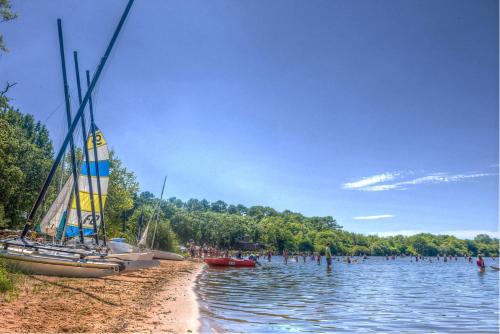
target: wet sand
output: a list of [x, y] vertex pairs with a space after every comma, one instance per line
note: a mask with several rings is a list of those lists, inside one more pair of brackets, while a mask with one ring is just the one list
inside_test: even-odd
[[0, 300], [0, 333], [35, 332], [39, 333], [56, 332], [141, 332], [194, 333], [199, 332], [198, 305], [193, 288], [196, 277], [200, 272], [203, 265], [197, 262], [187, 261], [162, 261], [160, 267], [148, 269], [97, 279], [78, 279], [28, 275], [23, 275], [16, 291], [9, 302], [3, 295]]

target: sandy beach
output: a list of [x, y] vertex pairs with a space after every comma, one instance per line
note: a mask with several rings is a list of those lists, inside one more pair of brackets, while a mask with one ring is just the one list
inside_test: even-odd
[[146, 332], [195, 333], [199, 331], [198, 306], [193, 287], [196, 277], [201, 271], [203, 264], [190, 261], [162, 261], [160, 267], [97, 279], [76, 279], [39, 276], [23, 276], [15, 294], [0, 300], [0, 333], [50, 332]]

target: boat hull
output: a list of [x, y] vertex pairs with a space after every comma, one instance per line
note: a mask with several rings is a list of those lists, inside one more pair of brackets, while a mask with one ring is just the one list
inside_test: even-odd
[[17, 270], [32, 274], [51, 276], [86, 278], [91, 278], [100, 277], [118, 274], [120, 269], [120, 264], [112, 262], [96, 261], [83, 261], [78, 259], [49, 257], [26, 254], [17, 254], [3, 251], [5, 252], [0, 252], [0, 258], [4, 259], [9, 266]]
[[120, 263], [121, 266], [120, 273], [133, 271], [141, 269], [145, 269], [154, 267], [158, 267], [160, 265], [160, 261], [156, 260], [133, 260], [129, 261], [125, 260], [117, 260], [117, 263]]
[[127, 272], [142, 269], [150, 268], [159, 266], [160, 262], [157, 260], [153, 260], [153, 252], [144, 252], [142, 253], [112, 253], [103, 258], [111, 262], [115, 262], [120, 264], [120, 272]]
[[184, 257], [181, 255], [175, 253], [163, 251], [155, 250], [153, 250], [153, 257], [154, 259], [167, 260], [180, 261], [184, 260]]
[[206, 263], [210, 266], [217, 266], [236, 267], [255, 267], [256, 264], [255, 261], [243, 259], [225, 258], [208, 258], [203, 261]]

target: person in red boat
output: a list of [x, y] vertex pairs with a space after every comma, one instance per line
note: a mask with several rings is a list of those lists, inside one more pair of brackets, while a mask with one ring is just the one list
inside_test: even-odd
[[479, 268], [480, 272], [484, 272], [485, 270], [485, 264], [484, 260], [481, 255], [479, 255], [477, 260], [476, 263]]

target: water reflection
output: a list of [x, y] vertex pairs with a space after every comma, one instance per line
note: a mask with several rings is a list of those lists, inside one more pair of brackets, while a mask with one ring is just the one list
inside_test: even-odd
[[[399, 258], [395, 260], [374, 257], [351, 264], [333, 261], [331, 272], [326, 270], [326, 263], [319, 264], [308, 259], [307, 263], [290, 261], [285, 265], [280, 257], [274, 257], [270, 264], [266, 260], [260, 268], [207, 268], [199, 279], [197, 291], [201, 302], [201, 315], [204, 322], [204, 329], [214, 328], [218, 331], [255, 333], [260, 332], [325, 332], [329, 331], [342, 332], [392, 332], [491, 332], [498, 333], [498, 272], [487, 269], [486, 273], [480, 274], [475, 265], [461, 258], [445, 263], [441, 261], [428, 261], [412, 262], [410, 258]], [[489, 258], [487, 266], [495, 263]]]

